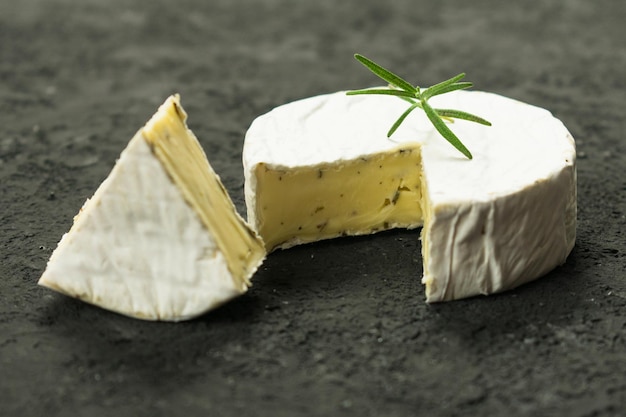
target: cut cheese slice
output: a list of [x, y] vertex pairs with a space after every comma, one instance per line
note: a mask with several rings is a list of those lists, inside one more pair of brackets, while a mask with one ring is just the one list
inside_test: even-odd
[[77, 215], [69, 232], [64, 235], [50, 259], [39, 284], [121, 314], [148, 320], [179, 321], [197, 316], [245, 292], [250, 284], [249, 280], [265, 257], [264, 244], [237, 213], [219, 178], [212, 169], [196, 137], [186, 126], [186, 116], [177, 95], [169, 98], [151, 119], [132, 139], [109, 175]]
[[563, 124], [546, 110], [490, 93], [458, 91], [431, 99], [433, 107], [458, 109], [480, 115], [493, 123], [491, 127], [458, 120], [450, 126], [473, 153], [473, 160], [468, 160], [441, 137], [423, 114], [414, 111], [389, 140], [385, 135], [391, 124], [406, 108], [406, 102], [386, 96], [348, 96], [343, 92], [309, 98], [281, 106], [255, 120], [246, 134], [243, 156], [248, 221], [263, 238], [269, 250], [346, 235], [360, 235], [397, 227], [414, 228], [422, 226], [423, 280], [427, 302], [451, 300], [510, 289], [543, 275], [564, 262], [574, 245], [576, 226], [576, 180], [574, 140]]

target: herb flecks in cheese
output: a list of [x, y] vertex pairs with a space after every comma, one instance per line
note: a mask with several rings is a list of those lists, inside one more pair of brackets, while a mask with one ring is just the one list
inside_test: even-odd
[[345, 161], [334, 164], [322, 164], [301, 169], [285, 170], [261, 163], [256, 166], [254, 174], [258, 183], [257, 216], [257, 225], [268, 249], [279, 247], [285, 248], [298, 244], [347, 235], [358, 235], [396, 227], [415, 227], [421, 223], [420, 154], [417, 145], [401, 147], [391, 152], [371, 155], [351, 161]]

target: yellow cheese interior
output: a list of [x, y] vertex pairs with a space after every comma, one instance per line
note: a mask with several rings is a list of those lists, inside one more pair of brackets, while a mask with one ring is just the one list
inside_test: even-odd
[[424, 274], [421, 283], [425, 285], [425, 292], [427, 296], [435, 290], [435, 282], [433, 278], [430, 274], [430, 233], [432, 222], [433, 211], [431, 202], [429, 201], [425, 178], [423, 176], [421, 186], [423, 198], [422, 202], [423, 218], [423, 228], [421, 232], [421, 248], [423, 264], [423, 270]]
[[422, 210], [421, 169], [420, 149], [417, 144], [353, 160], [287, 170], [260, 164], [254, 169], [257, 182], [256, 199], [256, 214], [258, 230], [268, 250], [345, 235], [359, 235], [398, 227], [413, 228], [421, 225], [423, 217]]
[[230, 271], [237, 283], [243, 286], [249, 285], [248, 279], [266, 254], [262, 240], [252, 231], [238, 214], [222, 183], [211, 167], [196, 137], [186, 126], [186, 114], [180, 104], [178, 96], [172, 96], [158, 111], [142, 130], [143, 136], [172, 179], [182, 192], [185, 199], [198, 214], [202, 222], [212, 234], [218, 246], [225, 257]]

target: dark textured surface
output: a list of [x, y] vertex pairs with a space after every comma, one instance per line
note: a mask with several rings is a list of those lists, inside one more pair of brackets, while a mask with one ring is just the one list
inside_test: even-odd
[[[362, 1], [120, 1], [25, 0], [0, 2], [0, 416], [153, 416], [157, 415], [266, 416], [398, 416], [409, 415], [624, 416], [626, 407], [626, 177], [624, 48], [626, 2], [610, 1], [447, 2], [399, 0], [378, 3]], [[57, 294], [35, 285], [53, 248], [84, 201], [104, 179], [127, 142], [171, 92], [180, 92], [191, 125], [243, 214], [244, 208], [240, 154], [244, 132], [256, 116], [293, 99], [377, 83], [351, 56], [360, 51], [424, 86], [465, 70], [476, 86], [551, 109], [568, 126], [578, 143], [579, 221], [577, 244], [566, 264], [538, 281], [500, 295], [430, 306], [423, 303], [419, 232], [400, 231], [309, 245], [270, 255], [247, 295], [197, 320], [179, 324], [151, 323], [129, 319]]]

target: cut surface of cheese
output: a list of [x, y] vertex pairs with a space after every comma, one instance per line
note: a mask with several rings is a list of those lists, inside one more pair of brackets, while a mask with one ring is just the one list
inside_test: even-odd
[[355, 235], [397, 227], [412, 228], [417, 226], [415, 219], [421, 217], [421, 175], [419, 150], [408, 146], [399, 148], [389, 154], [376, 154], [350, 161], [342, 161], [336, 164], [324, 163], [296, 170], [274, 169], [262, 162], [256, 165], [254, 176], [263, 180], [258, 182], [257, 223], [267, 247], [288, 247], [297, 244], [345, 235]]
[[493, 123], [488, 127], [465, 121], [457, 121], [449, 126], [472, 152], [475, 158], [468, 160], [441, 137], [423, 114], [413, 112], [390, 139], [385, 135], [391, 124], [406, 108], [406, 102], [386, 96], [348, 96], [343, 92], [308, 98], [281, 106], [255, 119], [246, 135], [243, 156], [248, 221], [263, 238], [269, 251], [338, 236], [366, 234], [395, 227], [422, 228], [423, 281], [428, 302], [445, 301], [506, 290], [542, 276], [565, 261], [575, 242], [576, 220], [576, 194], [575, 143], [565, 126], [546, 110], [491, 93], [459, 91], [431, 98], [434, 107], [459, 109], [480, 115]]
[[180, 105], [179, 96], [169, 97], [151, 119], [131, 140], [109, 175], [77, 215], [69, 232], [65, 234], [54, 251], [38, 284], [96, 305], [129, 316], [149, 320], [180, 321], [198, 316], [245, 292], [249, 286], [251, 277], [266, 256], [263, 242], [237, 213], [219, 178], [212, 169], [198, 141], [186, 124], [186, 114]]

